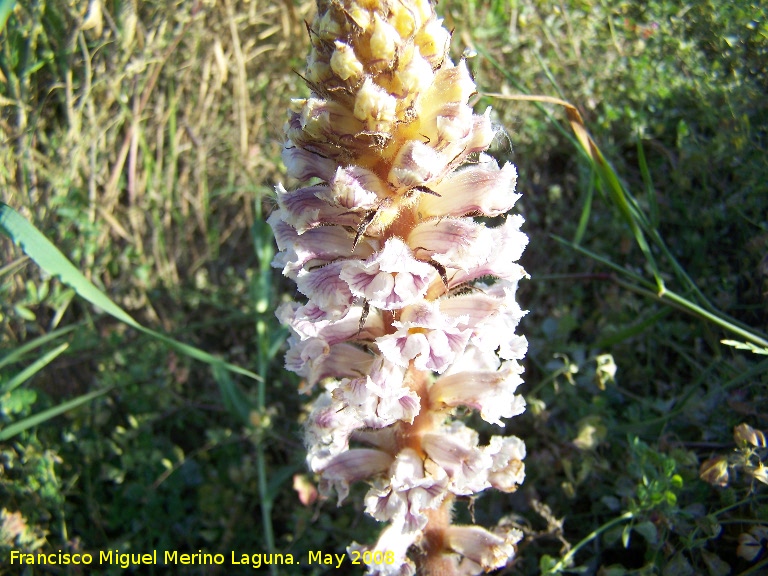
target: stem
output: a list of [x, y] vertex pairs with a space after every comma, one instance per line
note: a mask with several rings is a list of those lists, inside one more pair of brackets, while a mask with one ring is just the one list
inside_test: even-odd
[[753, 574], [758, 574], [763, 573], [762, 569], [768, 566], [768, 558], [765, 559], [737, 575], [738, 576], [747, 576]]
[[445, 554], [444, 532], [451, 524], [451, 514], [453, 503], [453, 497], [447, 497], [438, 509], [426, 511], [428, 522], [424, 532], [424, 540], [423, 547], [425, 554], [417, 559], [417, 573], [426, 576], [454, 576], [456, 572], [454, 560]]
[[625, 512], [625, 513], [601, 526], [589, 534], [564, 555], [548, 572], [553, 574], [558, 572], [565, 568], [579, 550], [587, 544], [612, 527], [621, 523], [634, 517], [634, 512]]
[[664, 302], [680, 310], [708, 321], [744, 338], [749, 341], [760, 346], [768, 348], [768, 341], [755, 333], [739, 326], [729, 320], [719, 313], [710, 312], [688, 300], [669, 290], [667, 290], [661, 294], [634, 285], [616, 278], [615, 282], [621, 286], [636, 293]]
[[[259, 430], [258, 441], [256, 445], [257, 475], [262, 523], [265, 541], [268, 555], [274, 553], [275, 549], [274, 533], [271, 521], [272, 500], [268, 492], [267, 479], [267, 468], [263, 445], [263, 441], [267, 431], [265, 426]], [[256, 322], [257, 336], [259, 342], [258, 365], [258, 372], [261, 378], [257, 386], [257, 411], [260, 416], [264, 416], [266, 412], [266, 382], [268, 366], [268, 359], [265, 352], [269, 349], [269, 340], [266, 320], [260, 319]], [[279, 575], [275, 564], [270, 564], [270, 575], [275, 576]]]

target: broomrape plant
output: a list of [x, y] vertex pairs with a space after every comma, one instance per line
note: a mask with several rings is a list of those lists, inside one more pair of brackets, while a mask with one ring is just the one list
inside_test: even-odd
[[334, 491], [341, 505], [353, 482], [365, 480], [371, 485], [365, 498], [366, 513], [388, 524], [373, 547], [352, 543], [349, 551], [372, 551], [368, 575], [433, 575], [476, 574], [504, 566], [514, 554], [521, 532], [501, 525], [494, 528], [452, 524], [452, 507], [457, 497], [467, 497], [491, 487], [512, 493], [524, 479], [525, 444], [515, 436], [493, 436], [482, 446], [477, 432], [453, 417], [460, 406], [478, 411], [483, 419], [495, 425], [524, 411], [525, 401], [516, 394], [528, 341], [514, 331], [524, 313], [514, 299], [519, 280], [527, 274], [516, 262], [527, 244], [520, 215], [508, 216], [495, 228], [473, 220], [473, 216], [497, 217], [509, 211], [517, 200], [515, 168], [509, 163], [501, 167], [484, 152], [496, 135], [488, 110], [475, 116], [467, 102], [476, 89], [464, 61], [454, 64], [448, 56], [450, 37], [428, 0], [318, 0], [318, 14], [308, 29], [312, 45], [305, 74], [312, 96], [292, 101], [283, 157], [289, 176], [316, 183], [291, 191], [277, 185], [278, 208], [269, 218], [280, 250], [273, 263], [295, 282], [308, 303], [283, 303], [276, 314], [291, 330], [285, 366], [305, 378], [305, 392], [321, 387], [305, 426], [309, 468], [320, 475], [320, 491], [327, 496]]

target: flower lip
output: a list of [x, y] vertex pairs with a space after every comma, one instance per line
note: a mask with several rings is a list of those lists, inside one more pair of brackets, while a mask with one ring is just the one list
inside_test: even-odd
[[444, 372], [464, 349], [471, 335], [472, 330], [458, 328], [459, 319], [449, 318], [440, 312], [438, 302], [422, 301], [413, 305], [405, 307], [401, 314], [401, 320], [393, 323], [396, 332], [377, 338], [377, 344], [384, 357], [394, 364], [407, 367], [412, 360], [416, 369], [434, 371], [440, 373]]
[[347, 260], [340, 271], [340, 278], [347, 282], [349, 289], [355, 296], [364, 298], [371, 305], [384, 310], [400, 309], [424, 296], [436, 273], [433, 267], [416, 259], [406, 244], [399, 238], [393, 237], [387, 240], [383, 249], [362, 262], [358, 260]]
[[466, 406], [480, 411], [481, 417], [489, 423], [504, 426], [500, 418], [509, 418], [521, 414], [525, 408], [525, 399], [514, 394], [518, 385], [522, 383], [522, 379], [519, 375], [523, 367], [507, 361], [500, 371], [461, 372], [439, 378], [430, 389], [430, 401], [434, 404], [442, 404], [449, 407]]
[[486, 571], [503, 567], [516, 552], [516, 542], [520, 540], [520, 535], [514, 532], [504, 536], [498, 535], [478, 526], [450, 526], [446, 531], [446, 539], [450, 548], [480, 565]]
[[318, 471], [322, 473], [323, 484], [321, 486], [321, 492], [327, 494], [331, 486], [335, 489], [338, 495], [338, 502], [340, 505], [349, 493], [349, 483], [373, 477], [386, 471], [391, 464], [393, 459], [391, 455], [380, 450], [365, 448], [353, 448], [337, 455]]

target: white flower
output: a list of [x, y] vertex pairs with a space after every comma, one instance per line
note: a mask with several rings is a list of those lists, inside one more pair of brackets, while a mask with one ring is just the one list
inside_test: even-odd
[[455, 373], [439, 378], [430, 389], [430, 401], [434, 404], [443, 404], [450, 407], [465, 406], [478, 410], [485, 421], [503, 426], [500, 418], [509, 418], [521, 414], [525, 408], [525, 399], [514, 394], [516, 387], [524, 381], [519, 375], [522, 371], [522, 366], [512, 362], [505, 362], [499, 371], [480, 371]]
[[446, 531], [446, 539], [449, 547], [480, 566], [485, 572], [503, 567], [516, 552], [516, 544], [523, 535], [516, 531], [501, 535], [495, 534], [483, 528], [476, 526], [451, 526]]
[[354, 448], [334, 456], [317, 471], [322, 472], [322, 480], [320, 486], [320, 492], [325, 496], [329, 494], [331, 486], [337, 492], [339, 505], [345, 499], [349, 492], [349, 483], [373, 477], [386, 471], [392, 462], [392, 457], [388, 453], [373, 449], [361, 448]]
[[[401, 524], [394, 523], [382, 532], [379, 539], [374, 547], [362, 546], [354, 542], [348, 547], [348, 553], [357, 552], [362, 556], [363, 552], [368, 551], [372, 552], [372, 558], [383, 558], [381, 563], [371, 562], [366, 573], [369, 576], [413, 576], [416, 571], [413, 562], [406, 556], [408, 549], [412, 546], [419, 536], [419, 532], [408, 532], [403, 530]], [[391, 553], [390, 559], [384, 556]]]
[[[458, 495], [467, 495], [479, 492], [490, 486], [488, 479], [488, 474], [493, 461], [492, 455], [478, 448], [478, 436], [476, 432], [459, 421], [455, 421], [448, 426], [439, 427], [433, 432], [425, 433], [422, 438], [422, 446], [430, 459], [446, 473], [449, 479], [448, 487], [451, 492]], [[431, 469], [428, 461], [427, 470]]]
[[422, 457], [413, 448], [406, 448], [399, 452], [389, 471], [389, 477], [376, 481], [366, 496], [366, 511], [380, 521], [391, 521], [402, 526], [404, 531], [411, 532], [423, 529], [427, 523], [427, 518], [423, 511], [434, 508], [441, 503], [446, 494], [447, 476], [441, 471], [437, 477], [426, 474]]
[[525, 445], [522, 440], [513, 436], [505, 437], [493, 436], [485, 450], [494, 459], [489, 474], [489, 481], [494, 488], [506, 492], [513, 492], [525, 480], [525, 469], [522, 461], [526, 455]]
[[383, 310], [392, 310], [401, 308], [423, 297], [428, 287], [437, 274], [433, 267], [414, 258], [408, 246], [399, 238], [394, 237], [387, 240], [383, 250], [374, 254], [364, 261], [356, 260], [346, 260], [338, 276], [347, 283], [352, 294], [365, 299], [371, 305]]
[[401, 321], [392, 323], [398, 329], [392, 334], [388, 334], [377, 339], [379, 350], [390, 362], [406, 368], [412, 359], [417, 369], [435, 371], [440, 373], [446, 370], [457, 356], [462, 353], [471, 334], [470, 330], [456, 328], [460, 320], [451, 319], [440, 312], [438, 303], [425, 301], [404, 308], [401, 317]]
[[375, 428], [383, 428], [401, 420], [405, 422], [412, 423], [420, 408], [420, 400], [417, 394], [402, 385], [404, 370], [400, 367], [379, 359], [373, 363], [368, 375], [349, 380], [343, 380], [333, 392], [334, 397], [343, 404], [344, 409], [353, 410], [366, 427]]
[[433, 188], [438, 195], [423, 195], [418, 208], [424, 217], [449, 215], [458, 216], [479, 212], [489, 216], [496, 216], [509, 211], [521, 195], [509, 192], [514, 189], [517, 176], [514, 166], [508, 163], [500, 169], [495, 160], [483, 154], [479, 162], [454, 172]]

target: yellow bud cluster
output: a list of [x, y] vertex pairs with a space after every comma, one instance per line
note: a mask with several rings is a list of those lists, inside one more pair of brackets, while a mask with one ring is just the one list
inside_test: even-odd
[[[407, 3], [387, 0], [320, 0], [318, 14], [308, 26], [312, 44], [307, 64], [306, 78], [314, 92], [312, 100], [294, 101], [292, 109], [302, 116], [302, 123], [286, 127], [290, 140], [300, 146], [311, 145], [313, 151], [341, 164], [365, 164], [385, 181], [393, 160], [407, 141], [433, 131], [435, 127], [421, 127], [421, 118], [435, 117], [425, 107], [434, 106], [439, 98], [429, 90], [440, 78], [441, 67], [454, 67], [447, 56], [450, 34], [436, 17], [428, 0]], [[318, 101], [329, 112], [317, 115]], [[464, 99], [468, 94], [452, 94]]]

